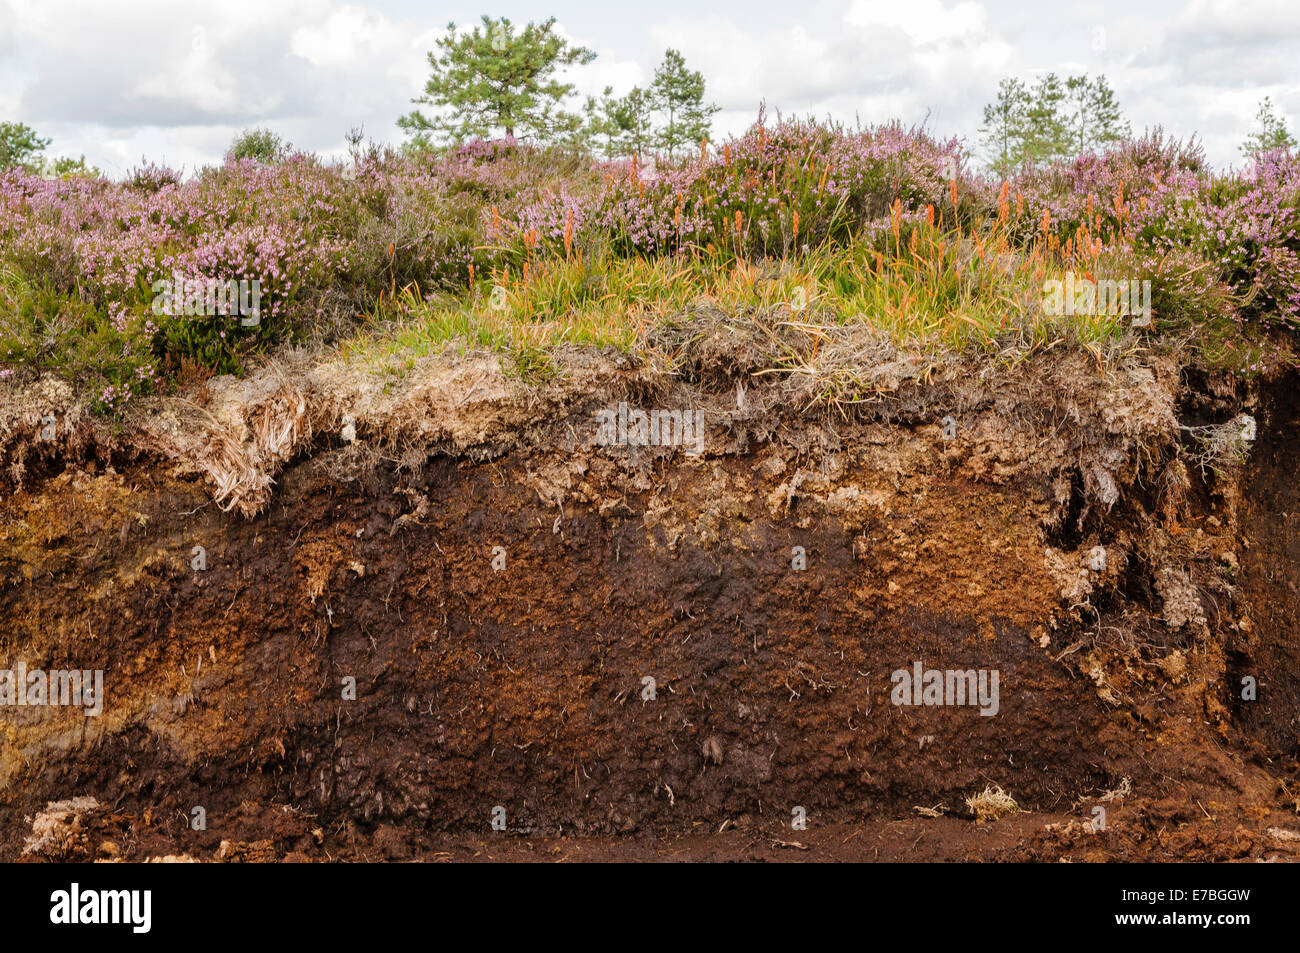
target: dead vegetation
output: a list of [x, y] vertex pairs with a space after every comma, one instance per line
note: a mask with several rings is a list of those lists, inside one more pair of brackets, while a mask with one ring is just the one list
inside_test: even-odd
[[844, 326], [773, 320], [773, 315], [728, 316], [708, 311], [651, 335], [644, 360], [576, 348], [555, 353], [555, 375], [531, 382], [512, 375], [496, 353], [448, 351], [409, 361], [371, 362], [292, 351], [267, 361], [244, 378], [214, 377], [189, 394], [146, 399], [115, 429], [64, 406], [56, 416], [56, 440], [37, 444], [39, 418], [28, 399], [10, 409], [11, 482], [23, 484], [23, 452], [59, 452], [92, 444], [144, 449], [206, 478], [220, 507], [249, 516], [266, 508], [279, 470], [297, 455], [352, 448], [333, 464], [355, 476], [384, 461], [415, 467], [432, 452], [450, 451], [482, 458], [543, 441], [589, 442], [588, 425], [595, 409], [623, 402], [704, 410], [712, 449], [767, 441], [795, 420], [817, 420], [822, 427], [876, 420], [915, 428], [949, 422], [943, 437], [944, 453], [973, 473], [993, 471], [1001, 481], [1022, 473], [1052, 474], [1077, 469], [1082, 475], [1086, 500], [1081, 520], [1092, 506], [1110, 507], [1146, 460], [1174, 443], [1173, 363], [1166, 359], [1121, 362], [1101, 372], [1083, 352], [1049, 351], [1028, 360], [1002, 364], [980, 356], [938, 358], [904, 350], [863, 324]]
[[1197, 451], [1190, 455], [1192, 461], [1204, 471], [1220, 472], [1244, 463], [1256, 438], [1257, 425], [1254, 416], [1242, 413], [1225, 423], [1217, 425], [1183, 426], [1182, 430], [1188, 434], [1198, 447]]
[[1015, 800], [998, 785], [990, 783], [981, 791], [966, 799], [966, 806], [979, 823], [995, 820], [1019, 812], [1020, 808]]

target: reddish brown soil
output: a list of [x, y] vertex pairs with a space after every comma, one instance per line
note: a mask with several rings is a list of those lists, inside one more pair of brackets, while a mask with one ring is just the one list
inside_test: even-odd
[[[665, 451], [574, 453], [558, 436], [484, 462], [436, 454], [418, 471], [356, 467], [354, 449], [320, 442], [281, 473], [271, 507], [253, 519], [220, 513], [202, 481], [173, 476], [153, 458], [71, 461], [0, 502], [0, 663], [106, 669], [105, 714], [10, 709], [0, 712], [0, 858], [18, 859], [45, 804], [80, 795], [99, 801], [40, 856], [70, 858], [549, 860], [665, 859], [1126, 860], [1295, 858], [1300, 852], [1296, 768], [1300, 659], [1300, 502], [1294, 381], [1266, 393], [1257, 448], [1238, 488], [1193, 471], [1185, 500], [1158, 490], [1172, 450], [1159, 451], [1109, 512], [1074, 498], [1063, 512], [1050, 478], [991, 476], [978, 443], [944, 447], [929, 423], [844, 424], [832, 448], [775, 441], [699, 459]], [[928, 667], [999, 670], [1000, 711], [891, 705], [890, 673], [920, 660]], [[1080, 553], [1101, 542], [1118, 556], [1084, 609], [1066, 604], [1043, 550]], [[1173, 628], [1152, 572], [1174, 552], [1197, 584], [1207, 625]], [[993, 783], [1013, 796], [1024, 813], [976, 824], [964, 800]], [[1256, 673], [1261, 699], [1242, 703], [1233, 686]], [[1106, 831], [1087, 826], [1104, 791], [1108, 798]], [[207, 571], [190, 569], [192, 547], [206, 547]], [[205, 808], [207, 830], [189, 829], [194, 806]], [[791, 830], [793, 808], [806, 809], [808, 829]], [[791, 569], [794, 546], [806, 550], [807, 571]], [[656, 679], [657, 698], [641, 699], [644, 677]], [[505, 570], [493, 569], [494, 547], [505, 548]], [[1219, 552], [1240, 564], [1228, 580]], [[499, 805], [507, 829], [489, 827]]]

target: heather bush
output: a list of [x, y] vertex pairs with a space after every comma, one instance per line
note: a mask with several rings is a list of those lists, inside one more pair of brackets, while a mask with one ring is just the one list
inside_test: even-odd
[[[593, 229], [608, 236], [620, 254], [661, 254], [697, 248], [749, 260], [779, 257], [829, 242], [844, 243], [859, 237], [883, 237], [898, 205], [912, 222], [935, 210], [941, 219], [970, 221], [978, 201], [969, 189], [954, 189], [962, 155], [956, 140], [941, 143], [920, 132], [893, 125], [851, 132], [839, 127], [785, 119], [769, 128], [761, 119], [747, 133], [678, 166], [646, 173], [635, 160], [604, 165], [604, 187], [596, 194], [557, 191], [524, 210], [520, 222], [523, 235], [531, 228], [552, 247], [569, 230], [576, 242]], [[959, 196], [955, 211], [951, 195]]]
[[[427, 301], [456, 315], [447, 328], [494, 319], [484, 305], [504, 288], [514, 319], [547, 323], [546, 340], [564, 339], [564, 320], [588, 322], [603, 340], [625, 340], [605, 327], [598, 310], [648, 307], [655, 294], [676, 307], [713, 284], [708, 274], [741, 275], [749, 267], [799, 268], [813, 296], [820, 282], [848, 307], [914, 334], [939, 335], [959, 347], [971, 334], [942, 331], [944, 321], [968, 322], [970, 306], [988, 310], [974, 338], [987, 344], [1032, 323], [1042, 280], [1065, 272], [1152, 280], [1157, 327], [1229, 324], [1237, 336], [1300, 322], [1300, 160], [1285, 150], [1262, 154], [1248, 169], [1216, 175], [1197, 146], [1152, 131], [1101, 154], [1028, 170], [1007, 182], [984, 178], [964, 166], [962, 144], [894, 124], [861, 128], [761, 116], [746, 133], [669, 164], [643, 158], [605, 163], [567, 148], [482, 140], [443, 150], [354, 149], [350, 163], [281, 151], [274, 162], [234, 158], [185, 178], [173, 170], [145, 163], [119, 182], [83, 176], [47, 180], [20, 169], [0, 173], [1, 368], [72, 366], [115, 408], [186, 365], [237, 371], [246, 355], [286, 339], [346, 334], [357, 322], [407, 315]], [[261, 283], [261, 322], [250, 326], [227, 315], [157, 314], [155, 282], [177, 278], [202, 281], [256, 280]], [[889, 317], [919, 299], [927, 302], [923, 321]], [[627, 286], [609, 284], [618, 270]]]
[[15, 370], [54, 368], [82, 386], [95, 408], [109, 412], [123, 410], [132, 398], [152, 392], [159, 381], [149, 343], [156, 328], [146, 319], [135, 319], [123, 309], [108, 314], [78, 298], [32, 284], [12, 271], [0, 267], [0, 364], [8, 378]]
[[164, 166], [160, 166], [150, 162], [145, 163], [129, 172], [126, 181], [131, 187], [140, 191], [155, 193], [160, 191], [168, 186], [180, 186], [183, 177], [181, 172]]
[[1204, 209], [1204, 226], [1200, 248], [1205, 258], [1214, 263], [1223, 280], [1242, 298], [1244, 315], [1266, 327], [1277, 321], [1294, 326], [1300, 325], [1300, 156], [1281, 150], [1260, 155], [1244, 175], [1218, 178], [1211, 187]]

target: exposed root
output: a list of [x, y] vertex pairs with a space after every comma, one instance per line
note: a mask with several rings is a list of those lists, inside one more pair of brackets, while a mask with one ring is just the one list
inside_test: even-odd
[[999, 786], [990, 784], [982, 791], [966, 799], [966, 805], [978, 822], [990, 821], [1019, 812], [1020, 808], [1014, 799]]

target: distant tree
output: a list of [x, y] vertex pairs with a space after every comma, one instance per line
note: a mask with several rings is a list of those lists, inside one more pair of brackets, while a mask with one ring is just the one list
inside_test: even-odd
[[1070, 132], [1063, 114], [1066, 97], [1066, 87], [1055, 73], [1048, 73], [1040, 78], [1033, 88], [1030, 104], [1026, 115], [1027, 119], [1023, 144], [1023, 159], [1035, 163], [1047, 163], [1071, 155], [1071, 139]]
[[1040, 164], [1073, 157], [1089, 150], [1101, 151], [1128, 136], [1130, 128], [1104, 75], [1092, 80], [1086, 75], [1062, 79], [1054, 73], [1047, 73], [1030, 89], [1020, 79], [1006, 78], [1000, 82], [996, 101], [985, 106], [981, 130], [983, 144], [991, 156], [989, 165], [995, 173], [1006, 177], [1027, 163]]
[[586, 146], [594, 152], [601, 154], [606, 158], [612, 158], [617, 154], [619, 137], [622, 131], [617, 121], [616, 112], [618, 101], [613, 95], [613, 88], [607, 85], [599, 98], [588, 96], [583, 107], [584, 117], [584, 141]]
[[1030, 101], [1029, 93], [1023, 82], [1015, 78], [1005, 78], [999, 82], [997, 99], [983, 108], [982, 143], [992, 156], [990, 166], [995, 173], [1004, 177], [1010, 175], [1024, 161], [1024, 146]]
[[705, 102], [705, 82], [701, 72], [688, 70], [681, 52], [670, 48], [666, 51], [663, 62], [656, 70], [650, 89], [653, 104], [666, 118], [655, 138], [655, 144], [667, 151], [671, 158], [684, 146], [692, 146], [711, 136], [711, 118], [721, 107]]
[[653, 146], [655, 139], [653, 125], [654, 102], [651, 93], [640, 87], [635, 87], [625, 96], [615, 97], [611, 87], [606, 87], [600, 98], [588, 97], [584, 110], [585, 117], [584, 140], [588, 148], [608, 158], [637, 153], [644, 153]]
[[226, 160], [237, 160], [250, 159], [264, 163], [270, 163], [282, 160], [289, 152], [290, 146], [282, 140], [280, 136], [269, 129], [261, 128], [245, 129], [233, 139], [226, 153]]
[[1128, 137], [1130, 128], [1104, 75], [1091, 80], [1086, 75], [1067, 79], [1066, 90], [1069, 113], [1067, 121], [1071, 134], [1073, 155], [1079, 155], [1090, 150], [1101, 152], [1109, 146]]
[[615, 120], [620, 131], [619, 140], [623, 154], [643, 154], [654, 145], [653, 114], [655, 103], [652, 93], [640, 87], [634, 87], [627, 95], [618, 100], [614, 111]]
[[101, 176], [100, 169], [86, 164], [84, 154], [75, 160], [70, 157], [60, 157], [46, 164], [45, 169], [48, 175], [59, 178], [70, 178], [74, 177], [97, 178]]
[[1266, 97], [1260, 103], [1256, 118], [1259, 128], [1247, 138], [1239, 149], [1247, 159], [1256, 159], [1264, 153], [1278, 149], [1295, 147], [1298, 143], [1287, 128], [1284, 118], [1276, 114], [1270, 97]]
[[10, 122], [0, 122], [0, 171], [18, 167], [35, 172], [39, 172], [43, 164], [41, 153], [50, 143], [50, 139], [40, 137], [34, 130], [22, 123]]
[[416, 110], [398, 119], [398, 125], [418, 140], [426, 142], [433, 136], [454, 142], [476, 137], [490, 137], [501, 134], [547, 140], [572, 133], [582, 120], [561, 108], [562, 102], [575, 88], [554, 78], [557, 68], [591, 62], [596, 54], [585, 47], [573, 46], [555, 33], [555, 18], [519, 29], [507, 18], [496, 19], [486, 16], [471, 31], [458, 33], [454, 22], [448, 25], [449, 34], [437, 41], [438, 50], [427, 53], [431, 74], [422, 95], [411, 102], [433, 106], [444, 112], [429, 117]]
[[557, 143], [584, 150], [589, 148], [588, 139], [581, 114], [564, 109], [558, 101], [544, 100], [537, 115], [537, 128], [546, 130], [545, 135], [536, 135], [535, 138]]

